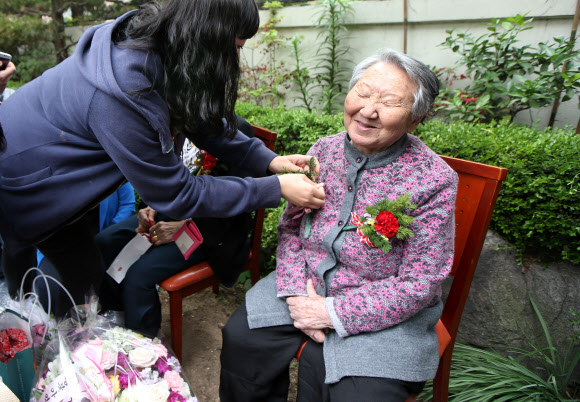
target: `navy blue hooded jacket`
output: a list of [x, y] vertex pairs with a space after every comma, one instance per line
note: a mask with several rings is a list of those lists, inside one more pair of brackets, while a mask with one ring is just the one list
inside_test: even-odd
[[[73, 221], [106, 198], [128, 179], [145, 203], [177, 220], [192, 217], [228, 217], [259, 208], [278, 206], [281, 194], [280, 185], [276, 176], [260, 178], [219, 178], [208, 176], [192, 177], [173, 150], [168, 109], [161, 92], [155, 90], [139, 95], [130, 95], [131, 91], [148, 88], [160, 83], [163, 75], [161, 60], [157, 55], [113, 44], [111, 38], [115, 26], [134, 12], [130, 12], [115, 21], [90, 28], [82, 36], [72, 56], [18, 90], [0, 106], [0, 120], [7, 142], [7, 150], [0, 155], [0, 232], [7, 246], [13, 249], [39, 242], [64, 225]], [[216, 139], [200, 133], [193, 139], [197, 146], [226, 161], [230, 166], [247, 165], [257, 175], [266, 175], [269, 163], [277, 155], [267, 149], [259, 139], [249, 139], [239, 131], [233, 140]]]

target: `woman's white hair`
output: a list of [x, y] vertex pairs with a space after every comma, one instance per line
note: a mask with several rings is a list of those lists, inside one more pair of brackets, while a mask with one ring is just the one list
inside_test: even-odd
[[352, 77], [349, 86], [349, 90], [353, 88], [369, 67], [381, 62], [397, 66], [405, 71], [410, 78], [418, 87], [417, 91], [413, 94], [414, 100], [411, 117], [414, 122], [428, 115], [432, 109], [434, 101], [439, 92], [439, 81], [436, 75], [423, 63], [403, 53], [390, 49], [385, 49], [367, 58], [361, 62], [354, 68]]

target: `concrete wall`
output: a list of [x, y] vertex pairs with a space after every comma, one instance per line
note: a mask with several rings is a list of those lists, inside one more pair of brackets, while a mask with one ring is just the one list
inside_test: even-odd
[[[486, 32], [483, 24], [487, 23], [493, 18], [503, 18], [528, 13], [528, 17], [533, 17], [534, 28], [521, 34], [521, 44], [535, 44], [548, 41], [557, 36], [570, 37], [577, 0], [408, 0], [408, 20], [407, 53], [421, 60], [430, 66], [445, 67], [453, 66], [458, 57], [452, 52], [439, 46], [446, 38], [446, 30], [455, 28], [460, 31], [469, 31], [476, 37]], [[350, 60], [355, 63], [381, 48], [388, 47], [403, 51], [403, 37], [404, 17], [403, 0], [386, 0], [384, 1], [360, 1], [351, 3], [355, 11], [348, 25], [348, 44], [351, 48]], [[288, 38], [297, 35], [305, 36], [301, 47], [305, 53], [305, 61], [312, 60], [318, 45], [316, 38], [318, 32], [315, 28], [319, 6], [313, 5], [284, 7], [278, 14], [282, 19], [277, 26], [280, 34]], [[571, 125], [575, 127], [580, 116], [577, 99], [561, 104], [557, 117], [557, 127]], [[537, 120], [541, 127], [548, 122], [549, 108], [533, 114], [527, 111], [521, 112], [515, 120], [527, 124]], [[243, 50], [248, 59], [259, 60], [259, 51], [252, 50], [251, 39]], [[268, 20], [270, 11], [261, 11], [261, 24]]]

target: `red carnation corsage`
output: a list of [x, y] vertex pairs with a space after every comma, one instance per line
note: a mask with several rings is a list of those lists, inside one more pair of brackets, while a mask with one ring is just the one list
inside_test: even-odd
[[365, 209], [366, 213], [361, 217], [356, 212], [351, 212], [351, 225], [345, 226], [343, 230], [355, 230], [360, 238], [360, 242], [370, 247], [377, 247], [387, 254], [393, 248], [390, 239], [394, 238], [402, 240], [415, 236], [408, 225], [414, 221], [414, 217], [408, 215], [406, 212], [416, 209], [416, 205], [410, 203], [410, 194], [406, 194], [392, 201], [388, 199], [384, 199], [374, 205], [368, 206]]

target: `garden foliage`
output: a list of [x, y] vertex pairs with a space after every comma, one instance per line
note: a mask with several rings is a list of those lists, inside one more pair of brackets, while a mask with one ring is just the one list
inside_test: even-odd
[[251, 123], [274, 131], [278, 133], [278, 137], [276, 145], [276, 152], [280, 154], [305, 154], [316, 141], [320, 138], [328, 135], [335, 134], [344, 130], [344, 126], [342, 114], [336, 115], [318, 114], [314, 112], [309, 112], [303, 109], [285, 109], [281, 107], [274, 109], [257, 106], [247, 102], [237, 102], [236, 107], [237, 113], [245, 118]]
[[126, 11], [137, 8], [142, 2], [138, 0], [110, 1], [98, 0], [86, 0], [82, 2], [71, 0], [10, 0], [0, 2], [0, 51], [11, 53], [17, 70], [11, 81], [10, 88], [17, 88], [27, 82], [41, 75], [45, 70], [54, 66], [66, 58], [71, 52], [73, 47], [76, 43], [65, 32], [65, 27], [76, 26], [90, 26], [121, 15]]
[[561, 129], [549, 129], [541, 130], [532, 127], [503, 123], [472, 124], [459, 121], [451, 124], [435, 119], [418, 127], [416, 134], [437, 153], [506, 168], [510, 171], [502, 187], [492, 218], [492, 227], [517, 247], [519, 251], [539, 250], [559, 253], [563, 259], [580, 265], [580, 161], [578, 157], [580, 150], [580, 136]]
[[261, 269], [262, 273], [268, 273], [276, 269], [276, 249], [278, 242], [277, 231], [277, 227], [283, 212], [287, 205], [287, 201], [283, 200], [278, 208], [268, 209], [265, 217], [262, 236]]
[[[507, 116], [513, 118], [517, 113], [530, 108], [537, 109], [553, 104], [555, 100], [567, 101], [573, 99], [580, 89], [580, 51], [575, 48], [575, 38], [554, 37], [551, 41], [541, 42], [536, 45], [522, 45], [519, 39], [522, 32], [534, 28], [530, 24], [533, 19], [518, 14], [514, 17], [493, 20], [485, 26], [488, 32], [475, 38], [471, 33], [447, 30], [448, 36], [442, 46], [450, 49], [459, 57], [456, 65], [453, 69], [444, 68], [436, 70], [443, 84], [436, 108], [451, 120], [457, 119], [488, 122], [494, 119], [499, 120]], [[469, 83], [462, 89], [454, 89], [450, 86], [455, 82], [469, 79]], [[464, 74], [455, 71], [458, 67]]]
[[289, 40], [279, 33], [277, 25], [283, 18], [277, 14], [283, 6], [280, 1], [266, 1], [262, 7], [271, 11], [269, 19], [259, 28], [256, 42], [252, 41], [247, 41], [241, 56], [241, 76], [238, 94], [239, 99], [243, 101], [251, 101], [262, 106], [276, 107], [283, 104], [291, 86], [291, 70], [286, 65], [286, 61], [279, 56], [279, 52], [290, 44]]
[[343, 89], [350, 76], [351, 69], [344, 65], [350, 54], [350, 47], [345, 45], [345, 41], [349, 35], [346, 26], [346, 20], [353, 14], [353, 7], [349, 4], [349, 0], [325, 0], [321, 2], [322, 9], [318, 16], [317, 24], [320, 30], [316, 38], [321, 41], [316, 56], [317, 62], [316, 69], [320, 82], [320, 87], [322, 92], [318, 98], [324, 112], [330, 114], [341, 108], [341, 102], [337, 100], [343, 99]]
[[[419, 126], [415, 134], [437, 153], [487, 164], [509, 168], [508, 177], [501, 190], [492, 219], [492, 228], [514, 244], [521, 254], [527, 250], [541, 250], [558, 254], [565, 260], [580, 264], [580, 142], [580, 136], [562, 129], [539, 129], [505, 122], [499, 123], [474, 123], [458, 122], [448, 123], [436, 118]], [[253, 124], [270, 129], [278, 133], [276, 152], [283, 154], [305, 153], [321, 137], [338, 133], [344, 130], [342, 114], [330, 115], [320, 115], [297, 109], [291, 110], [262, 108], [245, 103], [238, 103], [237, 112]], [[271, 253], [276, 247], [268, 241], [277, 241], [275, 235], [263, 244]], [[279, 214], [271, 214], [272, 219], [278, 219]], [[271, 223], [265, 231], [276, 228]]]
[[[289, 39], [280, 33], [276, 26], [282, 19], [279, 12], [283, 5], [280, 1], [266, 1], [261, 8], [270, 9], [270, 17], [259, 30], [256, 42], [248, 41], [243, 51], [239, 98], [243, 101], [251, 101], [259, 105], [273, 107], [284, 106], [288, 94], [294, 89], [294, 97], [309, 111], [320, 109], [326, 113], [331, 114], [342, 107], [346, 87], [350, 76], [349, 60], [350, 48], [346, 43], [348, 36], [346, 21], [352, 16], [353, 10], [349, 0], [322, 0], [318, 8], [316, 25], [318, 29], [317, 41], [320, 45], [314, 52], [306, 54], [301, 46], [304, 37], [299, 35]], [[294, 69], [288, 68], [285, 57], [281, 57], [285, 50], [289, 51]], [[306, 64], [306, 59], [312, 62]]]
[[[549, 329], [539, 309], [530, 295], [530, 302], [544, 333], [545, 346], [539, 344], [537, 340], [533, 339], [523, 332], [530, 345], [529, 349], [510, 348], [501, 353], [497, 350], [485, 350], [462, 344], [456, 343], [454, 348], [449, 383], [449, 400], [455, 402], [475, 401], [479, 402], [494, 401], [552, 401], [567, 402], [578, 401], [580, 390], [572, 380], [573, 374], [580, 361], [580, 352], [577, 335], [571, 339], [566, 352], [562, 353], [554, 347]], [[418, 400], [429, 400], [432, 394], [432, 383], [430, 380]], [[529, 367], [535, 367], [532, 371]]]

